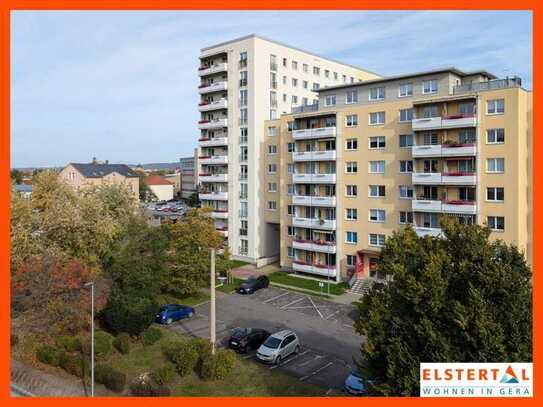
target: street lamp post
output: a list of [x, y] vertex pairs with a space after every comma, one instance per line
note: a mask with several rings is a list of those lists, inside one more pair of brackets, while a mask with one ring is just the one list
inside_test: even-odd
[[94, 281], [90, 281], [92, 282], [84, 283], [84, 287], [91, 287], [91, 397], [94, 397], [94, 365], [95, 361], [94, 352]]
[[213, 248], [211, 249], [210, 270], [210, 331], [210, 338], [212, 354], [215, 354], [216, 330], [215, 323], [216, 323], [215, 294], [215, 249]]

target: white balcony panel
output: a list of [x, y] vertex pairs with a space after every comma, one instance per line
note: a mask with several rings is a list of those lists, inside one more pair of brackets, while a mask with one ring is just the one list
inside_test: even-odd
[[336, 184], [336, 174], [310, 174], [298, 173], [293, 175], [293, 183], [303, 183], [324, 184]]
[[441, 155], [441, 145], [414, 145], [416, 146], [412, 146], [412, 153], [413, 157], [440, 157]]
[[477, 207], [475, 203], [467, 203], [461, 202], [457, 203], [443, 202], [442, 205], [442, 212], [446, 213], [469, 214], [476, 214], [477, 210]]
[[228, 68], [228, 67], [227, 63], [221, 63], [209, 67], [204, 69], [199, 69], [198, 72], [199, 76], [204, 76], [213, 74], [221, 72], [226, 72]]
[[293, 226], [300, 227], [319, 229], [330, 230], [336, 230], [336, 220], [330, 220], [320, 219], [308, 218], [294, 217], [292, 222]]
[[199, 109], [200, 112], [204, 112], [222, 109], [227, 109], [228, 105], [226, 99], [221, 99], [217, 101], [210, 102], [204, 105], [199, 105], [198, 109]]
[[437, 200], [427, 200], [413, 199], [412, 202], [412, 210], [414, 211], [429, 212], [433, 212], [437, 213], [442, 211], [442, 206], [441, 201]]
[[441, 184], [441, 173], [412, 173], [412, 184], [432, 185], [436, 185]]
[[199, 88], [199, 94], [204, 94], [213, 92], [217, 92], [227, 90], [227, 82], [225, 81], [220, 81], [222, 82], [217, 82], [204, 87]]
[[441, 154], [442, 156], [447, 157], [461, 156], [462, 157], [471, 156], [475, 156], [477, 150], [475, 145], [466, 145], [454, 146], [442, 145]]
[[470, 127], [475, 127], [477, 124], [477, 120], [475, 116], [469, 117], [447, 118], [443, 118], [441, 123], [441, 127], [445, 129], [457, 128]]
[[228, 230], [217, 230], [217, 232], [225, 237], [228, 237]]
[[215, 211], [211, 212], [211, 217], [215, 218], [216, 219], [228, 219], [228, 212], [220, 211]]
[[293, 139], [296, 140], [310, 139], [325, 138], [336, 137], [336, 127], [325, 127], [323, 128], [316, 128], [310, 129], [294, 130], [292, 133]]
[[199, 195], [199, 199], [202, 200], [228, 200], [228, 192], [214, 192], [212, 193], [200, 193]]
[[336, 196], [308, 196], [296, 195], [292, 197], [292, 201], [294, 205], [313, 206], [336, 207]]
[[227, 127], [228, 125], [228, 121], [225, 117], [224, 119], [216, 119], [212, 121], [197, 124], [200, 130], [213, 129]]
[[228, 156], [226, 155], [219, 155], [217, 156], [212, 156], [204, 158], [199, 158], [200, 164], [204, 165], [208, 165], [219, 164], [217, 165], [224, 164], [228, 164]]
[[228, 138], [226, 137], [214, 137], [216, 138], [208, 139], [200, 139], [199, 142], [200, 147], [204, 147], [223, 146], [227, 146], [228, 144]]
[[209, 175], [199, 175], [199, 178], [201, 182], [228, 182], [228, 174], [213, 174]]
[[336, 244], [319, 244], [312, 241], [301, 241], [294, 239], [292, 243], [292, 247], [296, 249], [326, 253], [336, 253]]
[[332, 266], [331, 268], [325, 267], [320, 267], [313, 265], [302, 264], [294, 262], [292, 263], [293, 270], [301, 272], [314, 274], [331, 278], [336, 276], [336, 268]]
[[336, 150], [331, 150], [329, 151], [322, 151], [300, 152], [293, 152], [293, 161], [297, 162], [304, 161], [336, 161]]
[[477, 179], [476, 175], [459, 175], [443, 174], [442, 179], [442, 184], [445, 185], [476, 185]]
[[415, 225], [414, 229], [417, 235], [421, 237], [428, 236], [436, 237], [440, 237], [442, 233], [442, 232], [441, 228], [433, 228], [416, 226]]
[[412, 120], [412, 127], [413, 131], [440, 129], [442, 125], [442, 121], [441, 117], [433, 117], [431, 118], [417, 118]]

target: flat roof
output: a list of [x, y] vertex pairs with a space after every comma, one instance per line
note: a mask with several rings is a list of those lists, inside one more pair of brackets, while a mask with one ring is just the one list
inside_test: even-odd
[[381, 77], [381, 75], [372, 71], [356, 66], [346, 63], [327, 57], [296, 47], [274, 40], [263, 36], [252, 33], [248, 35], [237, 38], [216, 44], [212, 46], [201, 48], [201, 53], [212, 49], [248, 39], [252, 38], [256, 38], [298, 51], [311, 55], [315, 57], [323, 59], [366, 72], [377, 76]]

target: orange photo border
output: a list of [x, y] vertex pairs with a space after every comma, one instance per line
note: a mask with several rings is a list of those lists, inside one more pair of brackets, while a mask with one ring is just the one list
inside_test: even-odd
[[[216, 10], [435, 10], [531, 10], [533, 14], [533, 106], [535, 112], [541, 113], [542, 98], [541, 93], [543, 68], [541, 47], [543, 6], [541, 1], [520, 0], [514, 1], [490, 0], [442, 0], [438, 2], [427, 0], [383, 0], [371, 2], [367, 0], [282, 0], [253, 2], [249, 0], [207, 0], [196, 3], [172, 0], [3, 0], [0, 4], [0, 95], [1, 99], [0, 106], [0, 185], [2, 189], [0, 207], [0, 265], [1, 269], [0, 296], [2, 304], [2, 312], [0, 318], [0, 345], [3, 357], [0, 373], [0, 401], [24, 406], [68, 406], [72, 403], [87, 405], [94, 401], [90, 398], [10, 398], [10, 300], [9, 244], [10, 183], [10, 12], [18, 10]], [[146, 400], [142, 398], [96, 398], [101, 406], [143, 406], [150, 402], [156, 402], [166, 406], [179, 406], [181, 402], [197, 406], [212, 406], [219, 402], [224, 406], [236, 406], [243, 401], [271, 407], [278, 403], [312, 407], [329, 407], [330, 403], [343, 406], [370, 405], [386, 406], [399, 404], [404, 405], [444, 405], [453, 406], [459, 404], [485, 406], [532, 405], [542, 398], [543, 384], [540, 359], [543, 352], [542, 335], [542, 324], [537, 322], [541, 312], [541, 303], [535, 295], [542, 283], [537, 271], [543, 260], [543, 252], [535, 249], [533, 261], [533, 351], [534, 373], [534, 398], [528, 399], [495, 398], [491, 399], [469, 398], [337, 398], [254, 398], [214, 398], [210, 397], [190, 398], [162, 398], [158, 400]], [[538, 230], [543, 227], [543, 218], [537, 211], [541, 201], [543, 188], [537, 186], [534, 180], [542, 174], [543, 163], [536, 158], [542, 151], [542, 141], [533, 135], [534, 156], [533, 201], [533, 229], [534, 249], [542, 243]], [[543, 128], [533, 114], [534, 134]]]

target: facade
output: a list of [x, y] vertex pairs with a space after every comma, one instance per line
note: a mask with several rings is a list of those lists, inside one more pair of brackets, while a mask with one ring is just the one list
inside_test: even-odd
[[199, 74], [201, 81], [198, 91], [200, 95], [199, 110], [201, 114], [199, 124], [199, 163], [198, 168], [202, 206], [211, 207], [216, 227], [225, 237], [233, 257], [261, 265], [277, 259], [279, 254], [279, 225], [264, 221], [265, 206], [262, 199], [267, 177], [260, 164], [264, 158], [261, 149], [266, 136], [262, 125], [265, 120], [278, 118], [283, 114], [290, 113], [292, 108], [311, 104], [317, 97], [314, 89], [378, 78], [376, 74], [254, 35], [244, 37], [201, 49]]
[[162, 177], [173, 184], [173, 196], [176, 197], [180, 197], [181, 189], [181, 172], [177, 169], [174, 173], [170, 174], [166, 174]]
[[326, 88], [319, 91], [318, 104], [265, 123], [265, 131], [279, 136], [265, 138], [262, 151], [278, 151], [277, 155], [264, 155], [263, 168], [276, 170], [267, 174], [268, 189], [263, 193], [267, 208], [265, 222], [280, 225], [281, 243], [280, 265], [285, 269], [310, 276], [343, 280], [387, 277], [377, 274], [378, 256], [386, 238], [396, 230], [410, 224], [420, 236], [441, 234], [439, 216], [454, 216], [464, 223], [491, 226], [491, 239], [500, 239], [519, 246], [530, 262], [532, 250], [531, 226], [532, 200], [530, 184], [532, 159], [531, 94], [522, 88], [520, 78], [497, 79], [487, 72], [466, 73], [454, 68], [450, 68]]
[[134, 197], [139, 200], [139, 175], [126, 165], [122, 164], [99, 163], [95, 161], [90, 163], [70, 163], [65, 168], [60, 171], [59, 176], [62, 180], [76, 189], [92, 186], [108, 185], [125, 185], [134, 193]]
[[168, 201], [173, 199], [174, 195], [174, 184], [161, 176], [156, 175], [152, 175], [145, 178], [144, 182], [149, 188], [153, 193], [158, 201]]
[[193, 157], [184, 157], [180, 159], [180, 190], [181, 198], [187, 199], [192, 195], [198, 191], [198, 149], [195, 149]]

